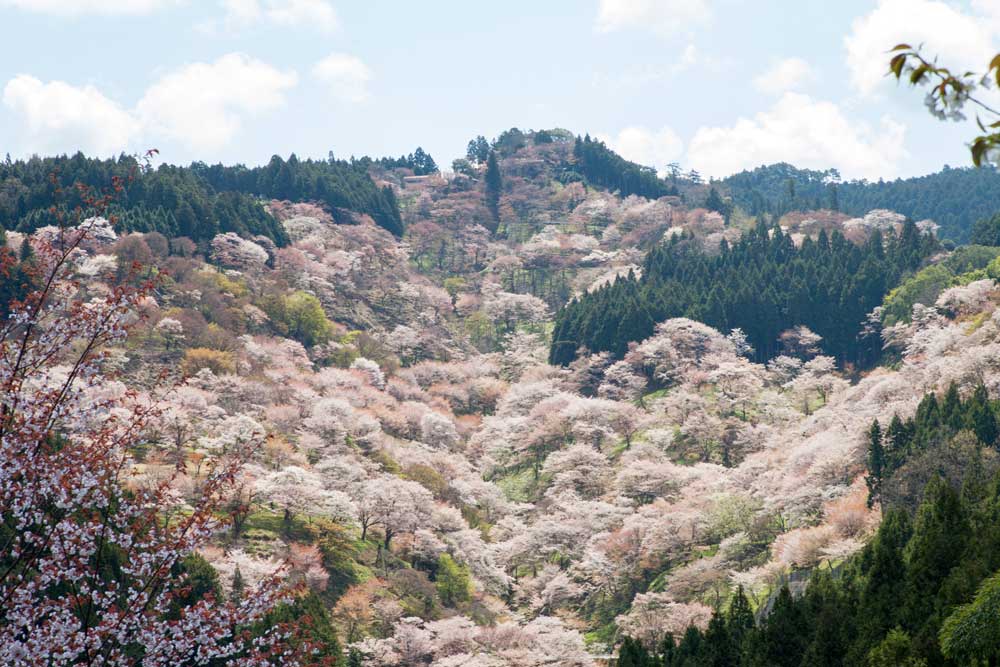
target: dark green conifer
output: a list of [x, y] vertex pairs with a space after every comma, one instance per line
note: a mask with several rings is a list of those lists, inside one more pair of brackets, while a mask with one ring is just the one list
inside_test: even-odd
[[488, 156], [485, 177], [485, 195], [486, 205], [495, 221], [499, 221], [499, 205], [502, 189], [502, 178], [495, 151], [491, 151]]

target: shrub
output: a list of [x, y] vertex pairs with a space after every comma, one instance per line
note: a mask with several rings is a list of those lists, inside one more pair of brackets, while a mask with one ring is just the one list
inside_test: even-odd
[[272, 297], [265, 302], [264, 309], [280, 334], [294, 339], [309, 347], [327, 342], [333, 333], [333, 326], [326, 316], [321, 304], [316, 296], [302, 291], [297, 291], [288, 296]]
[[231, 353], [207, 348], [191, 348], [186, 351], [182, 365], [182, 371], [184, 375], [193, 375], [205, 368], [210, 369], [215, 375], [236, 373], [236, 363]]
[[458, 564], [449, 554], [445, 553], [439, 557], [436, 578], [436, 589], [443, 604], [452, 607], [468, 602], [471, 598], [471, 583], [468, 567]]

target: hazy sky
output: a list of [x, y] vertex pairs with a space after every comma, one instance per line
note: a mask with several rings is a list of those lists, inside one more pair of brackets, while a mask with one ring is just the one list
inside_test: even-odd
[[672, 160], [714, 176], [781, 160], [812, 168], [838, 167], [846, 177], [895, 178], [966, 164], [971, 127], [938, 122], [925, 111], [922, 92], [898, 87], [884, 77], [887, 49], [900, 41], [923, 42], [946, 63], [982, 70], [1000, 46], [1000, 0], [505, 0], [0, 0], [0, 150], [16, 155], [76, 151], [105, 155], [157, 147], [166, 161], [264, 162], [274, 153], [304, 156], [397, 155], [423, 145], [443, 166], [464, 152], [466, 142], [478, 133], [491, 137], [511, 126], [534, 129], [558, 126], [603, 137], [628, 158], [660, 168]]

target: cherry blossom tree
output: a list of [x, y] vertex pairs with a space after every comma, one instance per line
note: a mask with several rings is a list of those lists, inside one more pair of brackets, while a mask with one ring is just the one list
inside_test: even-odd
[[219, 264], [226, 267], [247, 270], [260, 270], [268, 260], [268, 254], [266, 250], [256, 243], [244, 239], [231, 231], [217, 236], [211, 241], [212, 255], [213, 259]]
[[577, 444], [548, 456], [542, 469], [543, 475], [552, 476], [551, 491], [559, 493], [569, 490], [575, 492], [583, 498], [594, 498], [603, 494], [606, 487], [609, 466], [607, 457], [590, 446], [583, 444]]
[[400, 533], [412, 532], [427, 522], [434, 503], [432, 496], [424, 487], [415, 482], [401, 479], [392, 475], [385, 475], [365, 483], [362, 495], [357, 502], [357, 516], [362, 529], [362, 539], [367, 538], [367, 531], [374, 526], [379, 526], [383, 532], [383, 548], [388, 549], [394, 536]]
[[746, 419], [747, 410], [764, 384], [760, 367], [750, 363], [743, 359], [723, 357], [715, 368], [708, 375], [708, 380], [714, 384], [718, 390], [724, 410], [729, 413], [739, 412], [743, 419]]
[[802, 367], [803, 372], [786, 384], [786, 385], [801, 402], [803, 407], [803, 412], [808, 415], [811, 410], [810, 402], [816, 397], [820, 398], [821, 404], [826, 404], [829, 395], [838, 389], [846, 386], [847, 382], [835, 375], [835, 360], [831, 357], [821, 355], [808, 360]]
[[686, 469], [671, 462], [664, 454], [648, 444], [640, 444], [630, 449], [623, 457], [615, 477], [614, 486], [617, 492], [622, 496], [633, 499], [640, 504], [652, 502], [656, 497], [663, 497], [677, 490], [688, 476]]
[[812, 331], [804, 325], [800, 325], [780, 333], [779, 339], [784, 349], [789, 355], [805, 359], [813, 356], [819, 353], [822, 337]]
[[605, 370], [602, 381], [597, 389], [597, 393], [600, 397], [618, 401], [632, 401], [640, 398], [647, 385], [647, 378], [636, 372], [631, 364], [625, 361], [620, 361], [613, 364]]
[[668, 634], [680, 638], [690, 625], [704, 630], [712, 615], [712, 609], [704, 604], [696, 603], [682, 603], [674, 601], [665, 593], [639, 593], [635, 598], [628, 613], [618, 617], [616, 622], [621, 632], [639, 640], [651, 648], [658, 646]]
[[352, 500], [344, 493], [334, 490], [325, 489], [322, 478], [315, 473], [296, 466], [290, 466], [271, 473], [257, 481], [256, 488], [260, 498], [273, 504], [283, 511], [285, 524], [289, 527], [295, 514], [308, 514], [327, 517], [339, 521], [350, 521], [356, 516], [357, 510]]
[[[35, 261], [38, 290], [12, 306], [9, 317], [0, 326], [0, 513], [6, 526], [0, 578], [0, 660], [6, 664], [205, 664], [211, 660], [260, 665], [279, 650], [276, 633], [252, 644], [248, 635], [233, 631], [258, 619], [281, 598], [277, 589], [268, 583], [240, 603], [222, 603], [210, 595], [186, 606], [173, 604], [190, 582], [181, 563], [219, 529], [214, 515], [218, 500], [233, 483], [245, 459], [234, 454], [217, 458], [189, 511], [164, 524], [161, 513], [174, 504], [170, 481], [126, 491], [124, 484], [134, 464], [131, 451], [156, 413], [156, 406], [134, 392], [111, 398], [92, 398], [95, 390], [108, 381], [103, 368], [108, 346], [120, 344], [148, 292], [121, 286], [91, 300], [82, 300], [70, 278], [71, 259], [93, 226], [85, 223], [76, 228], [59, 227], [56, 243], [37, 242]], [[89, 206], [106, 206], [112, 196], [97, 201], [84, 191]], [[125, 183], [115, 180], [113, 191], [120, 191]]]
[[420, 432], [422, 441], [437, 448], [448, 450], [457, 446], [461, 442], [453, 421], [436, 412], [428, 412], [420, 419]]
[[545, 320], [548, 314], [548, 308], [544, 301], [530, 295], [505, 292], [496, 287], [484, 288], [484, 301], [483, 308], [484, 312], [494, 325], [498, 334], [505, 334], [513, 332], [517, 324], [537, 324]]

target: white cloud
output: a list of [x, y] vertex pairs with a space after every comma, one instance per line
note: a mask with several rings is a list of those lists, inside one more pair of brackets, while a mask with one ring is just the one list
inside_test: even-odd
[[887, 116], [883, 117], [878, 128], [847, 118], [838, 106], [828, 101], [815, 100], [807, 95], [789, 92], [784, 94], [769, 111], [757, 113], [752, 119], [740, 118], [731, 127], [701, 127], [689, 143], [687, 162], [702, 173], [719, 177], [764, 164], [784, 161], [806, 168], [838, 168], [846, 177], [868, 178], [891, 177], [897, 174], [902, 160], [908, 156], [904, 147], [905, 126]]
[[0, 0], [0, 7], [12, 7], [20, 10], [64, 16], [79, 16], [91, 14], [104, 15], [138, 15], [147, 14], [171, 6], [177, 6], [181, 0]]
[[244, 117], [255, 115], [281, 107], [285, 101], [285, 92], [296, 85], [298, 78], [294, 71], [283, 71], [242, 54], [234, 53], [223, 56], [212, 63], [192, 63], [167, 74], [150, 86], [137, 105], [136, 112], [147, 131], [156, 136], [162, 135], [181, 142], [190, 148], [207, 149], [219, 148], [230, 142], [240, 129]]
[[347, 102], [358, 103], [366, 101], [370, 96], [368, 89], [368, 84], [372, 77], [372, 73], [369, 67], [360, 59], [352, 55], [340, 53], [333, 53], [320, 61], [313, 67], [312, 72], [313, 76], [327, 86], [335, 97]]
[[77, 87], [58, 81], [44, 83], [31, 76], [21, 75], [9, 81], [3, 91], [3, 103], [23, 118], [33, 151], [42, 149], [72, 151], [79, 149], [104, 154], [115, 153], [142, 142], [144, 146], [154, 141], [173, 140], [192, 150], [204, 151], [222, 148], [236, 137], [245, 119], [281, 107], [285, 102], [285, 92], [297, 84], [298, 78], [294, 71], [282, 71], [270, 65], [238, 53], [224, 55], [213, 63], [193, 63], [166, 74], [149, 86], [133, 110], [127, 109], [92, 86]]
[[680, 157], [683, 151], [683, 142], [671, 128], [663, 126], [660, 130], [655, 131], [639, 126], [633, 126], [622, 129], [615, 138], [607, 135], [596, 135], [616, 152], [629, 160], [645, 166], [654, 167], [663, 172], [666, 165]]
[[309, 26], [316, 27], [326, 30], [333, 30], [339, 26], [339, 19], [333, 7], [324, 0], [285, 0], [281, 2], [270, 2], [267, 12], [268, 17], [275, 23], [296, 26]]
[[1000, 3], [997, 3], [996, 0], [972, 0], [971, 4], [974, 11], [983, 16], [991, 25], [994, 31], [1000, 32]]
[[697, 49], [694, 44], [689, 44], [683, 51], [679, 59], [672, 67], [672, 72], [675, 74], [679, 73], [689, 68], [698, 62], [699, 55]]
[[[948, 4], [935, 0], [880, 0], [876, 9], [853, 22], [851, 33], [844, 39], [852, 84], [864, 95], [872, 95], [887, 78], [889, 56], [887, 51], [898, 43], [923, 44], [927, 56], [940, 56], [940, 62], [956, 71], [983, 71], [997, 48], [989, 20], [964, 13]], [[996, 0], [978, 0], [976, 6], [985, 11], [989, 8], [995, 18], [1000, 15], [996, 8]]]
[[[329, 32], [337, 29], [340, 25], [338, 14], [330, 2], [325, 0], [222, 0], [225, 16], [221, 23], [228, 31], [243, 29], [255, 24], [264, 23], [296, 28], [307, 27]], [[219, 26], [219, 22], [211, 21], [200, 26], [203, 31], [214, 32]]]
[[92, 86], [76, 87], [61, 81], [43, 82], [33, 76], [19, 75], [7, 82], [3, 91], [3, 103], [24, 120], [31, 151], [47, 150], [71, 152], [77, 150], [108, 156], [126, 149], [139, 130], [139, 124], [126, 110]]
[[663, 35], [671, 35], [708, 22], [711, 17], [711, 12], [708, 0], [600, 0], [599, 11], [596, 23], [597, 30], [601, 32], [609, 32], [622, 29], [633, 28], [648, 29]]
[[592, 78], [592, 86], [607, 91], [621, 89], [630, 89], [641, 88], [654, 84], [666, 82], [702, 62], [703, 58], [694, 44], [689, 44], [683, 50], [675, 61], [667, 65], [658, 65], [637, 62], [611, 71], [601, 71], [595, 72]]
[[809, 63], [800, 58], [787, 58], [774, 63], [771, 67], [754, 79], [753, 84], [758, 90], [770, 94], [779, 94], [796, 89], [814, 79], [814, 73]]

